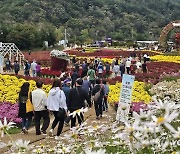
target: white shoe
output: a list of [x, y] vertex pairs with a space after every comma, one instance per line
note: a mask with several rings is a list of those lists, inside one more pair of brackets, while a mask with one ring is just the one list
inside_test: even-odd
[[53, 129], [50, 129], [49, 134], [49, 136], [53, 136]]
[[60, 140], [59, 136], [55, 136], [55, 140]]

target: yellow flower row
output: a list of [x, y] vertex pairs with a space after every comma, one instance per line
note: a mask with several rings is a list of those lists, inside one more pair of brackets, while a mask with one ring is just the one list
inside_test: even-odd
[[[134, 83], [132, 95], [132, 102], [142, 102], [149, 103], [151, 100], [151, 96], [147, 93], [148, 92], [144, 90], [145, 83], [144, 82], [140, 82], [136, 81]], [[110, 91], [108, 97], [108, 102], [112, 104], [119, 102], [120, 93], [121, 89], [121, 83], [117, 82], [119, 83], [117, 83], [114, 85], [110, 85]]]
[[165, 62], [169, 62], [180, 63], [180, 56], [167, 56], [161, 55], [158, 55], [150, 57], [151, 60]]
[[[26, 80], [21, 78], [22, 79], [19, 79], [16, 77], [15, 76], [3, 75], [0, 74], [0, 102], [4, 102], [5, 101], [13, 103], [13, 104], [17, 102], [19, 93], [21, 87], [24, 82], [28, 82]], [[36, 82], [34, 80], [30, 80], [28, 81], [30, 84], [30, 91], [34, 90], [36, 87]], [[47, 93], [48, 93], [51, 87], [51, 85], [43, 85], [43, 90]]]
[[[112, 64], [113, 60], [112, 58], [101, 58], [101, 59], [104, 63], [108, 62], [108, 63]], [[87, 61], [92, 61], [96, 58], [94, 57], [90, 57], [90, 58], [78, 56], [78, 57], [75, 58], [82, 59], [87, 59]]]

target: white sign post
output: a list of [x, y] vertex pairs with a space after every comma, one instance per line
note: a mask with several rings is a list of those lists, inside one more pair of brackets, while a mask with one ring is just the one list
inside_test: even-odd
[[122, 81], [122, 85], [120, 95], [118, 107], [116, 118], [117, 121], [122, 122], [126, 122], [128, 120], [128, 116], [130, 108], [131, 103], [131, 99], [133, 87], [135, 76], [131, 75], [124, 74], [123, 77]]

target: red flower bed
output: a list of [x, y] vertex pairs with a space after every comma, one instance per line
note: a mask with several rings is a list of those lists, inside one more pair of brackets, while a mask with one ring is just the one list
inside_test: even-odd
[[[135, 80], [145, 82], [149, 82], [155, 84], [161, 80], [164, 76], [164, 74], [178, 73], [180, 70], [180, 64], [175, 63], [163, 62], [149, 62], [151, 63], [147, 63], [148, 71], [148, 73], [135, 73]], [[122, 78], [119, 76], [116, 77], [111, 79], [108, 79], [108, 81], [110, 84], [114, 84], [118, 81], [119, 82], [121, 82]]]
[[61, 72], [59, 71], [55, 71], [48, 69], [42, 69], [41, 73], [44, 77], [44, 75], [51, 76], [60, 76], [61, 74]]
[[[83, 56], [87, 57], [91, 56], [96, 57], [94, 56], [101, 57], [105, 57], [110, 58], [122, 56], [125, 57], [131, 56], [129, 55], [133, 52], [131, 51], [127, 51], [112, 49], [107, 49], [101, 48], [103, 49], [98, 49], [96, 52], [88, 53], [85, 52], [85, 53], [80, 52], [80, 51], [74, 49], [72, 50], [67, 50], [66, 52], [70, 54], [70, 55]], [[156, 53], [148, 51], [136, 51], [137, 57], [139, 54], [143, 54], [145, 53], [151, 56], [153, 55], [157, 55], [159, 53]]]

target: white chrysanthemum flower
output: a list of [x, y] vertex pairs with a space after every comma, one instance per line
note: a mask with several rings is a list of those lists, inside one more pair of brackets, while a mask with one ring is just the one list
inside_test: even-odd
[[105, 154], [106, 152], [106, 150], [104, 149], [100, 149], [96, 151], [92, 151], [91, 149], [85, 149], [85, 154]]
[[12, 148], [18, 150], [20, 152], [24, 152], [30, 149], [31, 147], [29, 145], [30, 141], [25, 141], [27, 140], [23, 141], [22, 139], [20, 139], [14, 142], [12, 142]]
[[173, 137], [177, 139], [180, 139], [180, 127], [178, 127], [178, 130], [174, 132]]
[[4, 123], [2, 123], [1, 119], [0, 122], [0, 127], [1, 137], [4, 137], [4, 132], [8, 130], [13, 127], [16, 127], [14, 125], [16, 124], [13, 122], [9, 122], [8, 124], [6, 117], [4, 117]]
[[146, 118], [148, 118], [152, 115], [151, 111], [147, 111], [147, 113], [142, 110], [144, 109], [140, 109], [140, 114], [136, 113], [138, 112], [133, 112], [133, 116], [136, 120], [140, 121], [144, 121], [148, 119]]
[[158, 117], [154, 116], [152, 116], [152, 118], [157, 125], [166, 124], [172, 122], [172, 120], [174, 120], [179, 114], [175, 109], [171, 114], [167, 113], [163, 116]]
[[132, 124], [128, 124], [130, 123], [125, 122], [125, 129], [126, 133], [130, 133], [136, 131], [134, 130], [138, 130], [139, 126], [138, 127], [138, 122], [136, 121]]
[[80, 115], [80, 113], [83, 113], [88, 111], [88, 108], [83, 108], [76, 110], [68, 115], [73, 117], [73, 118], [77, 115], [81, 116]]

